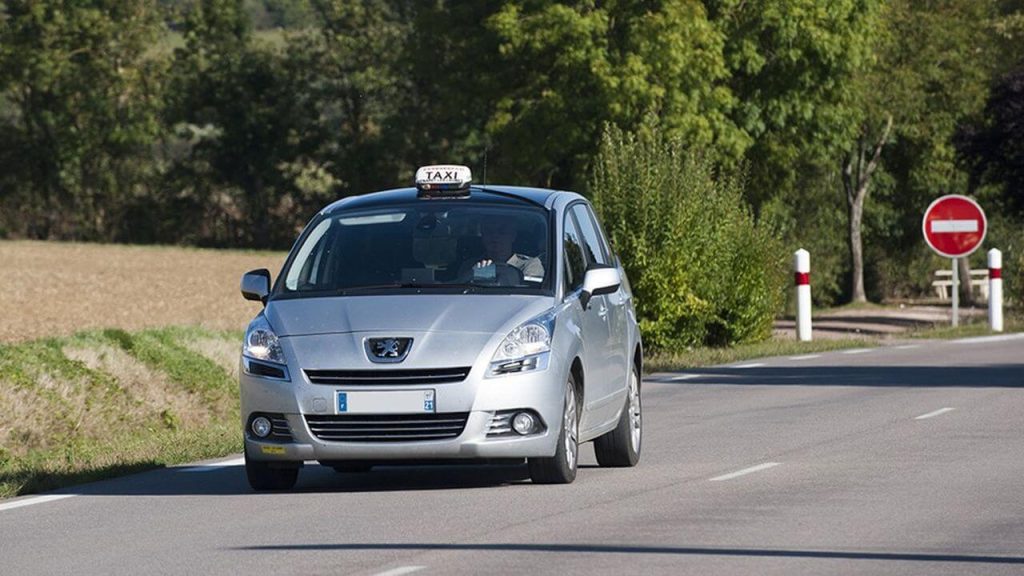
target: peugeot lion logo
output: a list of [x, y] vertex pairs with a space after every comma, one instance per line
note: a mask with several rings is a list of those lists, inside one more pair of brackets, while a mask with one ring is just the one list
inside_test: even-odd
[[412, 338], [370, 338], [365, 341], [368, 357], [371, 361], [381, 363], [394, 363], [403, 361], [408, 354], [412, 343]]

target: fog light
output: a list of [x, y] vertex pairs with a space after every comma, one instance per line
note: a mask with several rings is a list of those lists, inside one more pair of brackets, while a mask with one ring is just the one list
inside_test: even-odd
[[520, 412], [515, 415], [512, 422], [512, 427], [519, 435], [526, 435], [532, 432], [535, 427], [535, 420], [533, 416], [526, 412]]
[[254, 418], [251, 424], [251, 429], [255, 436], [259, 438], [265, 438], [270, 435], [272, 428], [271, 422], [266, 417], [260, 416], [255, 418]]

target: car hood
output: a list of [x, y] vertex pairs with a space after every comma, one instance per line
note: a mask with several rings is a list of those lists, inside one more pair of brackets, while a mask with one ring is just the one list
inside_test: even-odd
[[503, 333], [553, 307], [553, 298], [545, 296], [464, 294], [457, 295], [417, 295], [349, 296], [276, 300], [269, 302], [264, 313], [277, 335], [281, 337], [362, 332], [391, 332], [398, 333], [419, 332]]

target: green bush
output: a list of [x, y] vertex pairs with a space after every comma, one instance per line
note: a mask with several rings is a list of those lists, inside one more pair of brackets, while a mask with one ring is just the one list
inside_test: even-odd
[[665, 350], [682, 346], [723, 345], [760, 340], [770, 336], [773, 320], [782, 303], [788, 270], [779, 241], [756, 223], [742, 195], [743, 173], [718, 166], [704, 155], [688, 150], [681, 140], [665, 136], [656, 124], [649, 122], [639, 134], [628, 134], [612, 126], [606, 129], [589, 180], [590, 195], [632, 284], [640, 324], [647, 348]]

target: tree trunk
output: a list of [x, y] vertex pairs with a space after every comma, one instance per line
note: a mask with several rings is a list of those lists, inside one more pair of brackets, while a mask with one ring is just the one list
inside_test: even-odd
[[864, 286], [863, 247], [861, 233], [864, 201], [866, 194], [866, 189], [856, 192], [853, 202], [848, 203], [849, 244], [852, 266], [852, 302], [862, 303], [867, 301]]
[[868, 141], [867, 128], [863, 130], [854, 150], [845, 159], [842, 166], [842, 179], [848, 207], [849, 245], [852, 266], [851, 291], [852, 302], [862, 303], [867, 301], [864, 283], [864, 275], [862, 227], [864, 204], [869, 191], [870, 179], [877, 168], [881, 152], [889, 136], [893, 122], [892, 115], [887, 115], [882, 133], [876, 141]]

